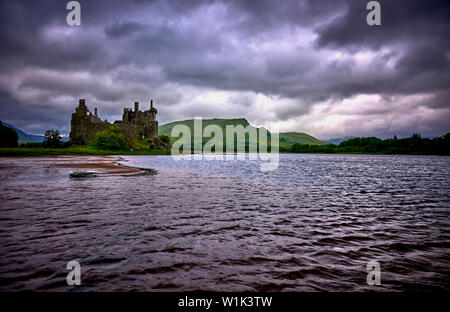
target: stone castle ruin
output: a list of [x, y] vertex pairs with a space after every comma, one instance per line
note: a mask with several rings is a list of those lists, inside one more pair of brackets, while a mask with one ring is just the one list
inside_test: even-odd
[[[134, 102], [134, 111], [130, 108], [124, 108], [121, 122], [116, 120], [113, 124], [119, 127], [127, 139], [142, 138], [156, 138], [158, 135], [158, 123], [156, 120], [156, 115], [157, 111], [153, 106], [153, 99], [150, 102], [150, 109], [145, 111], [140, 111], [138, 102]], [[71, 118], [71, 125], [70, 140], [75, 143], [89, 144], [93, 144], [95, 133], [106, 130], [112, 125], [106, 120], [101, 120], [98, 116], [98, 111], [96, 107], [93, 115], [85, 105], [85, 99], [80, 99], [79, 104]]]

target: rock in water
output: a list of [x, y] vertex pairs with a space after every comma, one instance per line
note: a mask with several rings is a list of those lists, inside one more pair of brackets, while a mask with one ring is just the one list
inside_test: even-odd
[[70, 178], [89, 178], [96, 177], [98, 176], [98, 172], [94, 171], [79, 171], [75, 172], [70, 172]]

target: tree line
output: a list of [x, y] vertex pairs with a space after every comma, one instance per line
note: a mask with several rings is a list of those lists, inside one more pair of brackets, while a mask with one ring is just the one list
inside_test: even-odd
[[431, 139], [427, 138], [422, 138], [420, 134], [414, 134], [408, 138], [403, 138], [399, 139], [395, 136], [389, 139], [382, 139], [375, 137], [359, 137], [346, 140], [337, 145], [333, 144], [321, 145], [310, 145], [294, 144], [289, 148], [284, 150], [284, 152], [301, 153], [340, 153], [393, 154], [406, 154], [429, 155], [450, 155], [450, 132], [445, 135]]

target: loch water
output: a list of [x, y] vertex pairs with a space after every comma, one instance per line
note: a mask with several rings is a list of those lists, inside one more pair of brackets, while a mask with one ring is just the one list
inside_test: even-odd
[[[72, 169], [54, 166], [52, 158], [0, 158], [0, 291], [34, 290], [41, 291], [185, 291], [198, 290], [231, 291], [427, 291], [450, 290], [450, 157], [427, 156], [281, 154], [278, 170], [261, 172], [258, 161], [248, 160], [221, 161], [217, 160], [175, 160], [170, 156], [122, 156], [123, 165], [151, 169], [144, 174], [133, 176], [110, 175], [81, 178], [69, 177]], [[81, 266], [81, 286], [69, 287], [66, 282], [67, 262], [77, 260]], [[381, 286], [370, 286], [367, 282], [367, 263], [377, 260], [381, 271]]]

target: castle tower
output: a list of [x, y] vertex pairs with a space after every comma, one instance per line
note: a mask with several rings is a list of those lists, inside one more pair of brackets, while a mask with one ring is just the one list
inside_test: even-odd
[[150, 109], [148, 112], [148, 118], [146, 122], [146, 133], [147, 137], [156, 138], [158, 135], [158, 123], [156, 120], [157, 109], [153, 107], [153, 100], [150, 100]]
[[150, 120], [156, 120], [156, 115], [157, 111], [156, 108], [153, 107], [153, 100], [150, 100], [150, 111], [149, 109], [150, 115]]
[[79, 104], [77, 108], [76, 109], [76, 114], [80, 115], [78, 116], [86, 115], [88, 111], [88, 109], [85, 103], [85, 99], [79, 99]]

